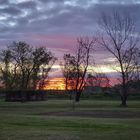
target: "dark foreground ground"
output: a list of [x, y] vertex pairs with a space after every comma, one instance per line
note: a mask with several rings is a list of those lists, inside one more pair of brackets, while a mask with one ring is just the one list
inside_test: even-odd
[[118, 101], [113, 101], [105, 100], [107, 101], [93, 100], [85, 100], [80, 102], [73, 105], [73, 102], [69, 100], [48, 100], [50, 101], [34, 102], [27, 102], [23, 103], [9, 102], [0, 101], [0, 140], [60, 140], [106, 140], [104, 139], [111, 140], [140, 140], [140, 101], [128, 101], [128, 107], [124, 108], [119, 106], [120, 102]]

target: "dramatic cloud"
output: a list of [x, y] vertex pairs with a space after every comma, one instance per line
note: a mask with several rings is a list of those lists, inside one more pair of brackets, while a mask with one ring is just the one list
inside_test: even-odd
[[[54, 52], [55, 52], [58, 57], [62, 58], [63, 53], [68, 52], [72, 52], [74, 47], [76, 43], [76, 38], [85, 35], [94, 36], [99, 28], [98, 25], [99, 16], [101, 12], [106, 12], [110, 13], [114, 10], [121, 10], [129, 12], [136, 20], [136, 30], [140, 32], [140, 19], [139, 15], [140, 11], [140, 0], [0, 0], [0, 46], [1, 48], [6, 45], [13, 41], [23, 40], [36, 46], [41, 45], [45, 45]], [[96, 54], [96, 58], [101, 58], [100, 64], [104, 58], [106, 60], [108, 55], [106, 56], [102, 49], [98, 49], [98, 51]]]

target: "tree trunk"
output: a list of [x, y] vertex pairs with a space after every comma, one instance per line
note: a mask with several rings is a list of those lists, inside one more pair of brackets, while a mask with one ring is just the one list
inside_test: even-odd
[[128, 97], [127, 92], [126, 85], [123, 85], [123, 89], [122, 92], [123, 90], [121, 97], [121, 106], [126, 107], [127, 105], [127, 95]]
[[121, 97], [121, 106], [126, 107], [127, 105], [127, 98], [125, 97]]
[[125, 74], [126, 73], [122, 72], [122, 81], [123, 79], [122, 84], [122, 89], [121, 102], [121, 106], [126, 107], [127, 105], [126, 100], [127, 102], [127, 95], [128, 97], [127, 91], [126, 78]]
[[75, 101], [78, 102], [80, 101], [81, 91], [78, 91], [76, 92]]

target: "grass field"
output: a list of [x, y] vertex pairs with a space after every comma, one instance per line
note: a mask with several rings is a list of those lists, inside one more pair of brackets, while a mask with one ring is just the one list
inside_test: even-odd
[[[104, 113], [103, 115], [102, 112], [121, 112], [119, 113], [127, 112], [136, 114], [140, 114], [140, 101], [129, 101], [128, 104], [129, 106], [126, 108], [119, 107], [119, 101], [96, 101], [88, 100], [80, 101], [80, 103], [76, 104], [75, 110], [73, 110], [73, 105], [72, 101], [66, 100], [48, 100], [50, 101], [34, 102], [27, 102], [23, 103], [9, 102], [0, 101], [0, 140], [106, 140], [140, 140], [140, 117], [135, 117], [135, 116], [123, 118], [119, 117], [104, 117]], [[84, 116], [83, 118], [82, 114], [79, 116], [68, 116], [61, 115], [57, 116], [57, 112], [72, 112], [70, 113], [85, 112], [83, 113], [90, 112], [101, 112], [101, 116], [99, 113], [97, 118], [97, 116]], [[45, 114], [49, 113], [49, 115]]]

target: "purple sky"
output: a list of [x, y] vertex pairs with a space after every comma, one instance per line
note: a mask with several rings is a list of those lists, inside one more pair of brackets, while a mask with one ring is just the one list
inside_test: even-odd
[[[57, 57], [61, 58], [64, 53], [72, 52], [76, 43], [76, 39], [77, 37], [86, 35], [93, 36], [97, 33], [98, 25], [98, 19], [101, 12], [105, 12], [109, 13], [113, 10], [124, 10], [130, 12], [136, 20], [136, 31], [140, 32], [140, 0], [0, 0], [0, 47], [2, 48], [13, 41], [26, 41], [26, 42], [36, 46], [40, 45], [44, 45], [54, 52]], [[104, 61], [111, 61], [110, 55], [106, 55], [102, 49], [98, 49], [95, 56], [99, 60], [100, 57], [99, 63], [102, 63]]]

